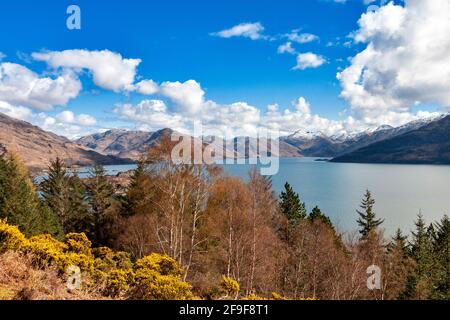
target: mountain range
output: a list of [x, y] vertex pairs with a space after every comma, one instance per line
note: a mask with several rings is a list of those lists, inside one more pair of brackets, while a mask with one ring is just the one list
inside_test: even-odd
[[[333, 162], [416, 163], [450, 163], [450, 116], [443, 115], [437, 118], [414, 121], [400, 127], [382, 126], [378, 128], [348, 135], [328, 136], [320, 132], [315, 132], [299, 130], [291, 135], [279, 138], [279, 152], [272, 155], [283, 157], [308, 157], [333, 158]], [[164, 135], [170, 135], [175, 132], [169, 128], [153, 132], [120, 130], [116, 129], [85, 136], [75, 141], [45, 131], [24, 121], [17, 120], [0, 113], [0, 148], [15, 151], [22, 157], [28, 167], [34, 170], [41, 170], [47, 167], [50, 160], [60, 156], [69, 166], [90, 166], [94, 164], [101, 164], [106, 165], [131, 163], [137, 160], [150, 148], [156, 145]], [[246, 139], [246, 147], [245, 154], [240, 153], [233, 147], [240, 138], [235, 138], [230, 145], [226, 146], [223, 151], [226, 158], [256, 157], [258, 153], [254, 138], [240, 137]], [[217, 142], [217, 138], [211, 137], [205, 137], [198, 139], [203, 147]]]
[[408, 164], [450, 164], [450, 116], [446, 116], [418, 128], [382, 141], [377, 142], [365, 147], [336, 158], [331, 161], [335, 162], [364, 163], [385, 163]]
[[[279, 153], [274, 152], [274, 156], [287, 157], [308, 157], [337, 158], [378, 142], [390, 139], [415, 130], [442, 118], [442, 117], [434, 119], [427, 119], [411, 122], [403, 126], [395, 128], [390, 126], [382, 126], [374, 130], [369, 130], [355, 134], [335, 136], [328, 136], [320, 132], [312, 132], [300, 130], [288, 136], [279, 138]], [[89, 148], [103, 154], [129, 158], [136, 160], [149, 148], [159, 141], [161, 136], [166, 133], [173, 133], [169, 128], [154, 132], [130, 131], [113, 129], [105, 132], [84, 137], [74, 142], [80, 145]], [[230, 145], [227, 145], [225, 151], [228, 157], [254, 157], [258, 155], [255, 138], [241, 137], [233, 140]], [[239, 139], [246, 139], [246, 147], [245, 154], [240, 153], [233, 147]], [[217, 143], [217, 138], [211, 137], [204, 137], [201, 142], [205, 145], [212, 143]]]
[[95, 164], [109, 165], [110, 164], [122, 164], [129, 163], [132, 161], [110, 155], [101, 154], [93, 150], [77, 144], [64, 137], [45, 131], [24, 121], [15, 119], [0, 113], [0, 149], [14, 152], [21, 156], [26, 165], [33, 171], [40, 171], [48, 167], [49, 162], [57, 157], [63, 159], [68, 166], [91, 166]]

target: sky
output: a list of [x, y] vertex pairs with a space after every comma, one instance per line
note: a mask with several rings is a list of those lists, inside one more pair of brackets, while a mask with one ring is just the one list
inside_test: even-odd
[[[330, 135], [347, 134], [387, 124], [394, 126], [447, 111], [450, 103], [450, 0], [411, 0], [390, 2], [382, 0], [263, 0], [255, 1], [231, 0], [113, 1], [99, 0], [43, 1], [17, 0], [0, 3], [0, 112], [32, 123], [50, 131], [72, 138], [113, 128], [153, 131], [167, 127], [185, 132], [191, 131], [195, 121], [202, 123], [205, 130], [216, 130], [228, 135], [255, 135], [261, 127], [284, 135], [298, 131], [320, 131]], [[70, 4], [80, 8], [80, 29], [69, 30], [67, 23], [73, 12], [66, 13]]]

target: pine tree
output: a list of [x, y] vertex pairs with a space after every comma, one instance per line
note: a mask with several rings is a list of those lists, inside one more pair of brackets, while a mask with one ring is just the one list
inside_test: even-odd
[[146, 164], [144, 160], [140, 160], [137, 167], [133, 173], [131, 177], [127, 192], [122, 202], [123, 211], [122, 214], [124, 216], [131, 216], [142, 213], [145, 213], [149, 211], [148, 209], [152, 207], [151, 201], [156, 192], [155, 193], [155, 188], [152, 184], [152, 180], [146, 170]]
[[375, 201], [372, 197], [371, 193], [368, 189], [364, 196], [360, 206], [361, 210], [356, 210], [360, 217], [357, 221], [358, 225], [361, 227], [360, 234], [362, 235], [363, 239], [367, 237], [371, 232], [376, 230], [385, 220], [380, 219], [376, 219], [376, 215], [373, 210], [374, 204], [375, 206]]
[[80, 233], [85, 232], [89, 227], [91, 222], [90, 219], [89, 205], [87, 197], [86, 187], [82, 180], [81, 180], [76, 174], [69, 178], [69, 188], [70, 192], [69, 195], [70, 207], [69, 220], [67, 224], [67, 232], [71, 232]]
[[57, 219], [51, 211], [42, 203], [37, 194], [36, 189], [29, 175], [28, 171], [23, 164], [18, 156], [14, 154], [6, 154], [0, 157], [0, 218], [7, 219], [8, 223], [18, 226], [22, 232], [29, 236], [46, 233], [59, 237], [61, 236], [61, 229]]
[[91, 175], [89, 183], [87, 185], [87, 189], [88, 201], [90, 205], [90, 214], [91, 228], [88, 232], [92, 241], [94, 246], [104, 246], [110, 244], [113, 239], [113, 233], [112, 229], [114, 222], [117, 217], [117, 203], [114, 197], [114, 189], [108, 180], [104, 168], [96, 164], [91, 171], [90, 175]]
[[407, 240], [407, 236], [403, 235], [403, 233], [401, 229], [399, 229], [401, 228], [397, 229], [395, 234], [390, 245], [389, 246], [389, 250], [393, 250], [395, 248], [399, 248], [406, 256], [408, 253], [408, 247]]
[[69, 176], [66, 171], [64, 162], [59, 158], [55, 158], [57, 160], [51, 161], [48, 171], [48, 175], [41, 184], [41, 194], [45, 203], [53, 212], [58, 218], [65, 232], [68, 233], [72, 231], [70, 227], [71, 221], [71, 192], [69, 182]]
[[334, 229], [334, 227], [329, 217], [322, 213], [322, 212], [318, 206], [316, 206], [312, 211], [309, 216], [309, 220], [312, 222], [316, 221], [320, 221], [327, 225], [332, 229]]
[[416, 264], [414, 274], [409, 277], [408, 291], [406, 295], [407, 297], [411, 297], [419, 299], [427, 299], [431, 292], [432, 279], [433, 261], [432, 242], [430, 228], [427, 228], [424, 220], [422, 214], [419, 214], [417, 221], [415, 223], [416, 231], [412, 233], [411, 252], [413, 258]]
[[412, 260], [408, 255], [407, 237], [403, 235], [402, 231], [399, 228], [388, 247], [388, 251], [386, 256], [386, 260], [384, 266], [384, 278], [386, 285], [385, 297], [390, 300], [404, 299], [405, 292], [408, 288], [409, 279], [408, 277], [411, 273], [413, 266]]
[[436, 226], [436, 232], [434, 244], [434, 252], [436, 263], [435, 267], [433, 269], [435, 276], [435, 291], [433, 295], [434, 298], [447, 300], [450, 299], [450, 219], [446, 214], [442, 219]]
[[307, 215], [305, 203], [301, 203], [299, 196], [293, 189], [289, 183], [285, 183], [285, 191], [281, 192], [280, 202], [280, 206], [282, 211], [287, 218], [290, 225], [297, 225], [299, 222], [307, 217]]

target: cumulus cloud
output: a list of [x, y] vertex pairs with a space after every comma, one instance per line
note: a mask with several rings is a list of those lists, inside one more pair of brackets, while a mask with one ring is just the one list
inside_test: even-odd
[[152, 95], [158, 93], [159, 89], [158, 85], [155, 81], [151, 80], [143, 80], [132, 86], [131, 89], [132, 89], [137, 92], [144, 95]]
[[108, 90], [119, 91], [123, 91], [129, 89], [134, 83], [136, 74], [136, 70], [141, 61], [140, 59], [124, 59], [120, 54], [112, 52], [108, 50], [99, 51], [77, 50], [66, 50], [64, 51], [56, 51], [33, 53], [32, 56], [35, 60], [44, 61], [52, 68], [69, 68], [82, 70], [84, 69], [89, 70], [92, 74], [94, 83], [98, 86]]
[[179, 107], [181, 112], [189, 114], [194, 114], [200, 112], [204, 103], [204, 98], [205, 92], [201, 87], [199, 83], [194, 80], [189, 80], [183, 83], [179, 82], [163, 82], [160, 87], [160, 93], [171, 100]]
[[92, 126], [96, 124], [96, 119], [93, 117], [89, 115], [85, 114], [76, 115], [71, 111], [66, 110], [58, 114], [55, 118], [59, 121], [64, 123], [75, 124], [83, 126]]
[[66, 105], [68, 101], [78, 96], [82, 86], [81, 83], [74, 73], [66, 70], [60, 75], [54, 78], [46, 77], [42, 77], [25, 67], [14, 63], [2, 63], [0, 66], [0, 100], [16, 105], [22, 105], [26, 107], [30, 107], [42, 110], [50, 110], [55, 106], [61, 106]]
[[2, 52], [0, 52], [0, 61], [2, 61], [5, 57], [6, 59], [6, 55]]
[[348, 101], [354, 113], [359, 117], [371, 122], [398, 123], [414, 117], [411, 113], [412, 107], [422, 104], [437, 104], [443, 107], [450, 107], [450, 57], [448, 53], [450, 49], [450, 21], [447, 16], [450, 11], [450, 2], [446, 0], [407, 0], [403, 6], [390, 3], [373, 12], [364, 13], [359, 21], [359, 29], [352, 34], [354, 41], [367, 44], [366, 48], [351, 59], [351, 65], [338, 75], [342, 88], [341, 96]]
[[311, 42], [315, 41], [319, 39], [319, 37], [313, 34], [309, 33], [299, 33], [298, 30], [295, 30], [290, 33], [285, 35], [290, 41], [302, 44]]
[[326, 63], [326, 62], [325, 58], [321, 56], [314, 53], [309, 52], [307, 53], [302, 53], [297, 56], [297, 65], [292, 69], [297, 70], [304, 70], [310, 68], [317, 68], [321, 66]]
[[238, 25], [232, 27], [232, 28], [213, 33], [210, 35], [217, 36], [223, 38], [239, 37], [243, 37], [248, 38], [252, 40], [257, 40], [267, 38], [261, 33], [265, 30], [261, 23], [257, 22], [258, 23], [242, 23]]
[[21, 106], [15, 106], [3, 101], [0, 101], [0, 112], [13, 118], [25, 121], [37, 126], [38, 126], [44, 130], [52, 132], [56, 134], [75, 139], [87, 134], [93, 133], [97, 131], [96, 125], [96, 119], [90, 115], [84, 114], [77, 115], [70, 111], [64, 111], [53, 117], [44, 112], [36, 112], [29, 108]]
[[277, 52], [280, 54], [286, 53], [295, 54], [296, 51], [295, 50], [292, 46], [292, 42], [288, 42], [284, 44], [283, 44], [278, 47]]
[[115, 107], [114, 112], [123, 118], [126, 119], [144, 124], [146, 124], [148, 129], [155, 130], [166, 128], [171, 128], [179, 131], [183, 131], [185, 126], [185, 119], [179, 114], [173, 113], [169, 113], [168, 109], [164, 101], [158, 100], [144, 100], [136, 105], [128, 104], [120, 104]]
[[310, 103], [306, 101], [307, 100], [303, 97], [301, 97], [296, 101], [294, 102], [294, 106], [295, 106], [297, 111], [303, 114], [307, 114], [311, 113], [310, 107]]

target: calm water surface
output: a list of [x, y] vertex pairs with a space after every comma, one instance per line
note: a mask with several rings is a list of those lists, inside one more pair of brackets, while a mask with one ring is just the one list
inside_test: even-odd
[[[299, 159], [280, 159], [280, 172], [271, 178], [276, 192], [281, 192], [286, 181], [292, 185], [310, 210], [317, 205], [332, 219], [340, 231], [349, 232], [356, 229], [357, 209], [366, 189], [371, 190], [376, 200], [375, 210], [378, 216], [385, 219], [384, 227], [387, 233], [391, 234], [399, 227], [408, 233], [413, 227], [413, 223], [417, 215], [421, 210], [428, 223], [439, 219], [445, 214], [450, 214], [450, 166], [406, 165], [352, 164], [345, 164], [316, 161], [313, 157]], [[231, 175], [247, 178], [251, 165], [227, 165], [224, 170]], [[108, 173], [112, 174], [133, 169], [132, 166], [106, 166]], [[82, 170], [80, 175], [84, 175], [86, 171]]]

